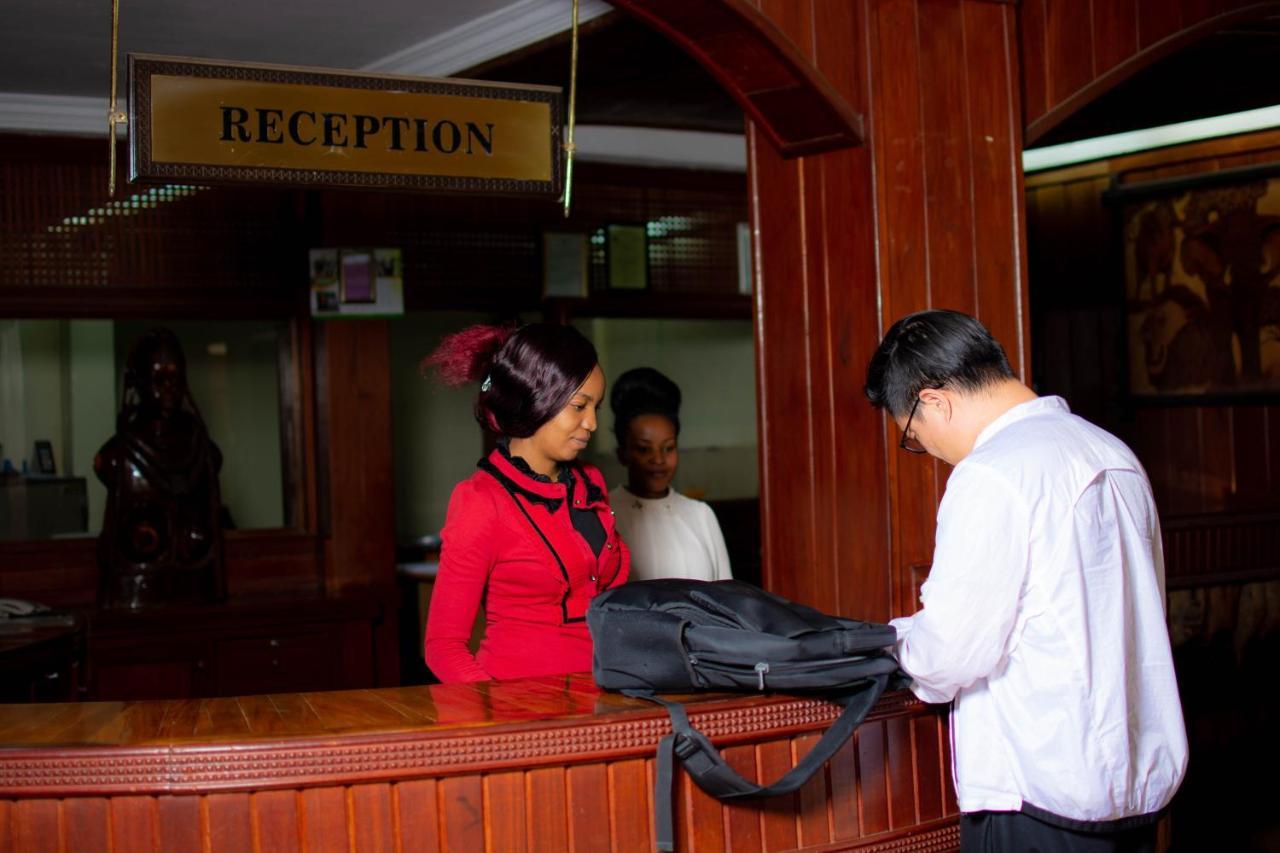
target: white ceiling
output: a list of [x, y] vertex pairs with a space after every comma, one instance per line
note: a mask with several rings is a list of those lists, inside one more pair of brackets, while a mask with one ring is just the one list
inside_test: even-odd
[[[124, 95], [123, 56], [131, 52], [375, 71], [426, 76], [446, 76], [566, 30], [570, 24], [571, 0], [279, 0], [120, 0], [120, 96]], [[0, 16], [0, 99], [7, 95], [90, 98], [106, 102], [109, 92], [110, 3], [106, 0], [5, 0]], [[583, 0], [580, 18], [585, 22], [610, 10], [601, 0]]]
[[[358, 70], [429, 77], [451, 76], [569, 29], [572, 0], [304, 0], [120, 0], [120, 78], [117, 91], [122, 104], [127, 100], [123, 58], [130, 52]], [[0, 132], [104, 135], [109, 88], [110, 0], [4, 0], [0, 10]], [[616, 151], [617, 132], [599, 137], [610, 140], [599, 152], [587, 137], [578, 144], [582, 158], [738, 170], [746, 167], [742, 136], [727, 134], [695, 134], [697, 139], [649, 139], [646, 131], [632, 129], [623, 153]], [[603, 0], [580, 0], [581, 23], [612, 11]]]

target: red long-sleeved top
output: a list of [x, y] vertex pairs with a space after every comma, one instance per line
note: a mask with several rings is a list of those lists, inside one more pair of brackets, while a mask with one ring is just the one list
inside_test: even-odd
[[[455, 486], [448, 509], [438, 573], [432, 594], [424, 645], [426, 664], [442, 682], [506, 679], [590, 670], [592, 649], [585, 619], [586, 607], [595, 593], [627, 581], [630, 555], [616, 531], [602, 474], [592, 465], [574, 462], [571, 494], [563, 482], [542, 482], [525, 474], [496, 449], [471, 477]], [[606, 539], [598, 557], [571, 522], [570, 501], [574, 508], [594, 510], [604, 529]], [[477, 611], [484, 604], [486, 633], [474, 657], [467, 646]]]

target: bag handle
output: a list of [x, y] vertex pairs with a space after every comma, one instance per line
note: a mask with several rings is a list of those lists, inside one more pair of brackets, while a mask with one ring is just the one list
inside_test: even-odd
[[688, 773], [703, 790], [721, 800], [729, 801], [776, 796], [796, 792], [846, 742], [883, 694], [890, 678], [889, 673], [869, 677], [867, 687], [854, 693], [826, 698], [844, 705], [844, 710], [807, 754], [792, 768], [772, 784], [762, 786], [743, 777], [728, 765], [708, 738], [691, 725], [682, 703], [661, 698], [648, 691], [625, 690], [625, 695], [652, 701], [666, 707], [672, 723], [672, 732], [659, 742], [655, 778], [655, 830], [657, 850], [674, 851], [672, 784], [674, 773], [674, 758], [678, 757]]

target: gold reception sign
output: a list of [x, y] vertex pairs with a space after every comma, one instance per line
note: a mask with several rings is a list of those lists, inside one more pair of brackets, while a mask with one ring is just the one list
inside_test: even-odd
[[560, 88], [488, 83], [465, 80], [395, 77], [311, 68], [209, 62], [194, 59], [130, 54], [129, 59], [131, 180], [256, 183], [428, 190], [558, 196], [561, 189], [561, 115]]

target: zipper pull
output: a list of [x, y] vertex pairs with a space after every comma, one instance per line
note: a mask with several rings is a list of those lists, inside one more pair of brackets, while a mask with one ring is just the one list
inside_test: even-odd
[[688, 655], [688, 661], [691, 666], [697, 666], [699, 663], [698, 658], [694, 655]]
[[758, 688], [761, 692], [765, 690], [765, 674], [769, 672], [770, 667], [767, 662], [760, 662], [755, 665], [754, 669], [758, 676]]

